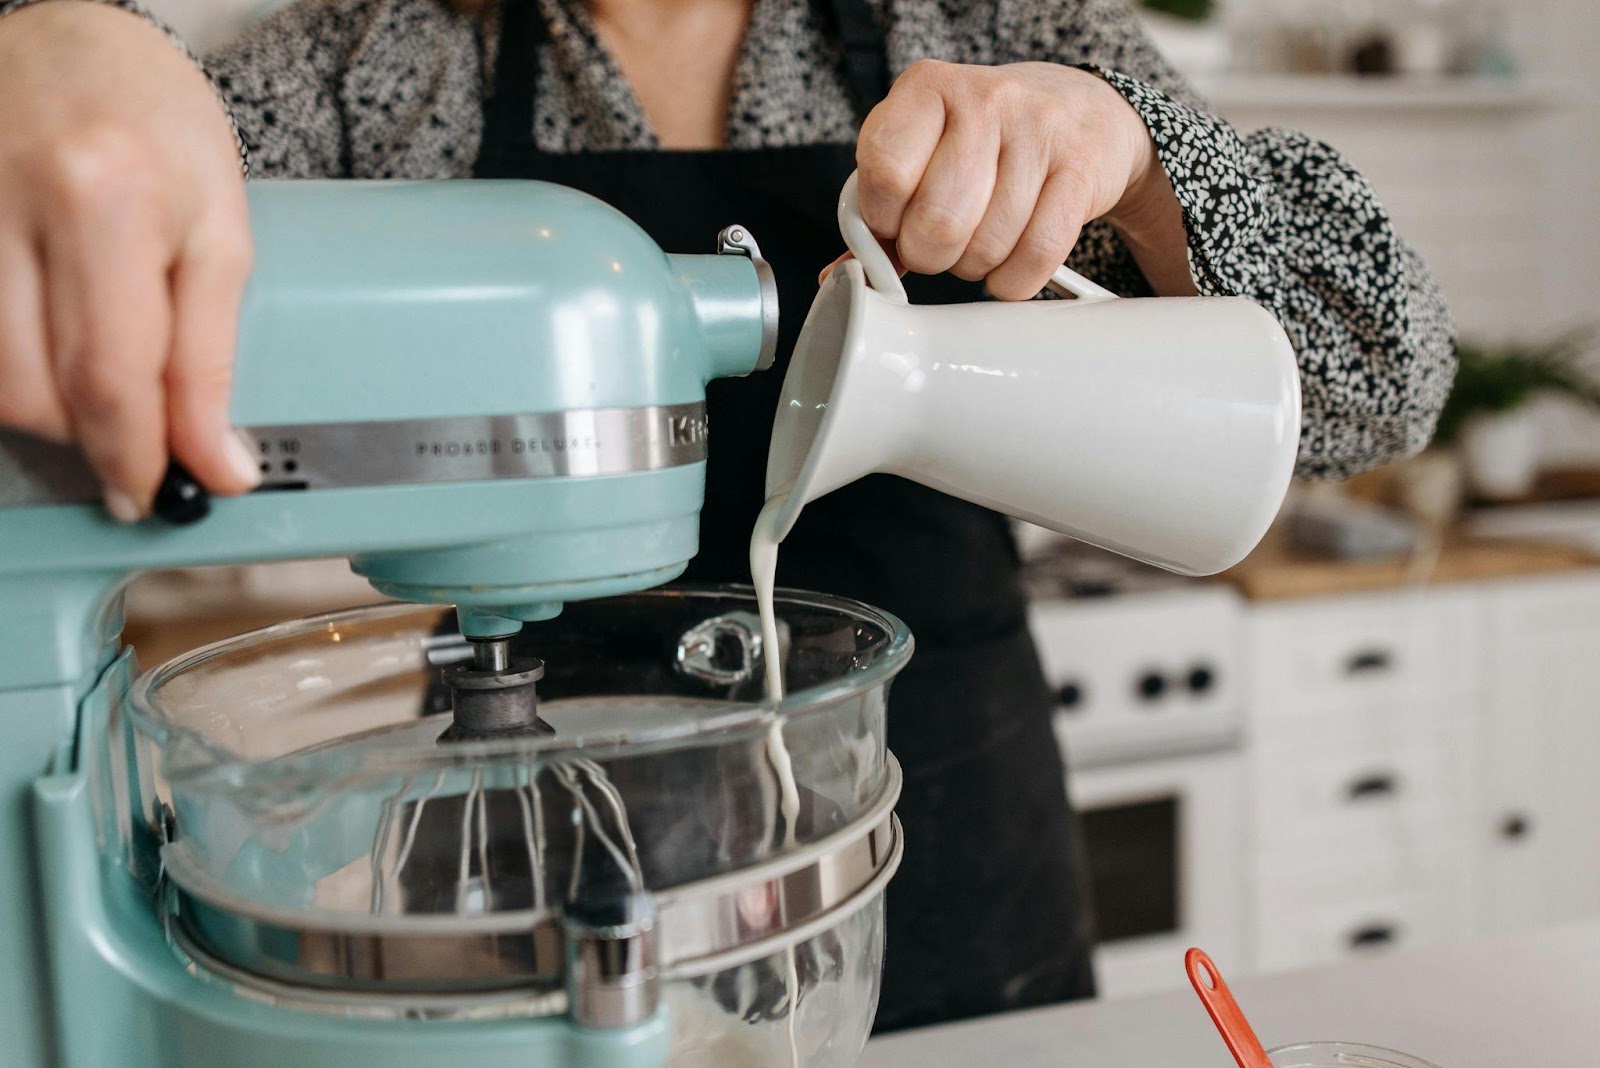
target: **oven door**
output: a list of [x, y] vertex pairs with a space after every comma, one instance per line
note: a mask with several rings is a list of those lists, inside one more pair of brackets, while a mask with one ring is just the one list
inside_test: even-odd
[[1181, 755], [1072, 770], [1069, 789], [1083, 827], [1099, 940], [1094, 958], [1101, 997], [1120, 997], [1180, 988], [1187, 982], [1183, 954], [1191, 946], [1201, 946], [1231, 973], [1244, 971], [1243, 923], [1245, 807], [1242, 760], [1236, 751]]

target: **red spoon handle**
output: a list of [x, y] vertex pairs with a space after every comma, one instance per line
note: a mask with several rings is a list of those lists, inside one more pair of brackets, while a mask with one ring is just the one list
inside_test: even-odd
[[1272, 1068], [1270, 1059], [1215, 965], [1201, 949], [1192, 948], [1186, 952], [1185, 963], [1190, 981], [1240, 1068]]

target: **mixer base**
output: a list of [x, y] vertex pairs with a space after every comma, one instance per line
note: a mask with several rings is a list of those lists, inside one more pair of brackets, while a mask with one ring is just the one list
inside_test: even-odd
[[[87, 775], [80, 772], [38, 779], [32, 792], [36, 840], [52, 843], [39, 857], [41, 891], [53, 960], [52, 981], [59, 1019], [73, 1020], [55, 1035], [56, 1054], [64, 1068], [218, 1068], [340, 1068], [380, 1062], [386, 1068], [504, 1068], [508, 1063], [550, 1068], [663, 1068], [668, 1062], [672, 1031], [665, 1011], [637, 1026], [608, 1033], [572, 1027], [565, 1018], [435, 1021], [420, 1019], [367, 1019], [302, 1011], [279, 1005], [185, 963], [169, 944], [147, 893], [126, 872], [105, 863], [94, 832], [94, 791]], [[106, 680], [85, 702], [86, 720], [103, 735], [108, 707]], [[23, 1056], [45, 1064], [44, 1051], [11, 1050]], [[107, 675], [109, 679], [127, 670], [127, 658]], [[71, 1006], [93, 1006], [90, 1013], [60, 1011]]]

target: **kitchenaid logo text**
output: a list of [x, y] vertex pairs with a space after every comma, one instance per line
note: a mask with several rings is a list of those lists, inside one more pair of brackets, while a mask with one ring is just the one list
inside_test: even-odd
[[598, 440], [592, 436], [494, 439], [482, 439], [463, 441], [420, 441], [415, 445], [416, 456], [449, 457], [462, 457], [513, 454], [560, 453], [597, 450], [600, 446]]
[[674, 446], [695, 445], [705, 443], [708, 436], [708, 422], [704, 415], [668, 417], [669, 443]]

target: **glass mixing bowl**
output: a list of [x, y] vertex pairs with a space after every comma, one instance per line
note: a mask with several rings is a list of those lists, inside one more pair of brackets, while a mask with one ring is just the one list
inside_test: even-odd
[[1281, 1047], [1268, 1052], [1274, 1068], [1438, 1068], [1429, 1062], [1401, 1053], [1377, 1047], [1341, 1042], [1313, 1042]]
[[[214, 972], [289, 1004], [343, 1013], [472, 1016], [561, 1012], [562, 915], [577, 903], [643, 893], [658, 907], [663, 997], [674, 1013], [675, 1066], [788, 1064], [789, 951], [799, 983], [795, 1038], [806, 1065], [854, 1064], [875, 1010], [883, 940], [882, 889], [898, 861], [899, 835], [891, 814], [900, 775], [884, 744], [886, 688], [912, 652], [904, 624], [863, 604], [787, 591], [777, 601], [787, 698], [777, 709], [763, 701], [764, 658], [753, 597], [745, 588], [683, 588], [569, 605], [557, 619], [526, 626], [514, 652], [544, 660], [539, 712], [555, 735], [490, 741], [441, 741], [451, 718], [440, 669], [471, 656], [448, 608], [390, 605], [294, 621], [214, 644], [155, 668], [134, 683], [128, 715], [133, 741], [125, 810], [145, 831], [130, 840], [158, 842], [179, 947]], [[792, 823], [786, 816], [780, 755], [793, 766]]]

